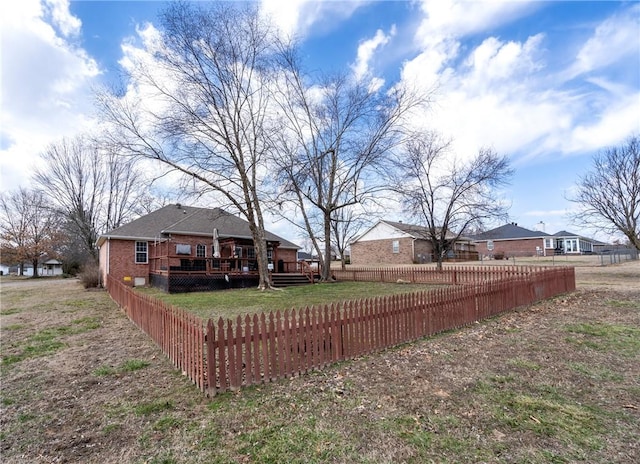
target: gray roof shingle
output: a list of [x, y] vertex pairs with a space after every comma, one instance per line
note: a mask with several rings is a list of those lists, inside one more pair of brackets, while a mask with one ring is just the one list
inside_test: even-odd
[[[392, 226], [416, 238], [421, 238], [423, 239], [429, 237], [429, 229], [426, 227], [418, 225], [404, 223], [402, 222], [396, 222], [384, 220], [383, 222]], [[452, 239], [457, 235], [448, 230], [446, 234], [447, 239]], [[458, 240], [462, 241], [469, 240], [467, 237], [461, 236]], [[439, 231], [442, 229], [438, 228], [436, 229]]]
[[[248, 222], [219, 208], [210, 209], [173, 204], [161, 208], [120, 227], [112, 230], [100, 236], [98, 240], [99, 245], [108, 238], [153, 240], [169, 233], [189, 235], [212, 236], [214, 227], [218, 230], [220, 238], [230, 237], [243, 238], [252, 238]], [[289, 241], [273, 233], [265, 231], [266, 240], [273, 241], [279, 241], [281, 247], [299, 249], [300, 247]]]
[[476, 241], [493, 240], [522, 239], [531, 238], [550, 237], [550, 235], [541, 231], [534, 231], [515, 225], [517, 224], [510, 223], [482, 233], [472, 236], [471, 238]]

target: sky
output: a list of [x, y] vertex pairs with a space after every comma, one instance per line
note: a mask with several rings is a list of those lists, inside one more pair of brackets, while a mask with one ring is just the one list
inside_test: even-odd
[[[387, 84], [403, 80], [420, 81], [426, 89], [436, 88], [433, 104], [421, 123], [451, 140], [456, 155], [471, 156], [484, 146], [508, 157], [516, 173], [504, 193], [511, 203], [509, 220], [523, 227], [552, 233], [565, 230], [606, 241], [612, 238], [599, 231], [583, 230], [570, 222], [569, 214], [577, 206], [568, 201], [580, 176], [590, 168], [593, 155], [640, 133], [640, 3], [636, 1], [512, 1], [480, 0], [346, 1], [262, 0], [259, 6], [284, 32], [298, 37], [309, 67], [327, 72], [345, 71]], [[0, 147], [0, 192], [32, 185], [31, 175], [47, 145], [96, 126], [93, 92], [98, 87], [122, 82], [122, 64], [142, 47], [144, 35], [157, 26], [163, 3], [148, 1], [111, 1], [23, 0], [0, 5], [1, 54]], [[269, 229], [295, 242], [300, 240], [276, 222]], [[399, 211], [389, 211], [388, 220], [404, 219]]]

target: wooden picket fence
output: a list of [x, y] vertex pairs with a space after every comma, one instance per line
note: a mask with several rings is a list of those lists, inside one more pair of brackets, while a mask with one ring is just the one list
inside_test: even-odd
[[445, 266], [441, 271], [433, 267], [424, 267], [408, 266], [406, 267], [353, 267], [345, 270], [337, 269], [332, 269], [331, 274], [339, 281], [353, 281], [396, 282], [400, 281], [413, 283], [446, 284], [454, 285], [470, 283], [484, 282], [488, 280], [504, 279], [513, 276], [527, 276], [540, 267], [529, 266]]
[[[133, 321], [153, 338], [173, 362], [203, 391], [212, 397], [216, 393], [303, 374], [336, 362], [349, 359], [467, 325], [537, 301], [575, 290], [575, 269], [566, 267], [540, 268], [531, 267], [501, 274], [493, 268], [484, 281], [479, 280], [478, 273], [458, 273], [456, 279], [468, 279], [469, 283], [400, 295], [341, 302], [333, 304], [242, 316], [232, 320], [208, 320], [206, 324], [195, 316], [139, 294], [118, 282], [109, 281], [109, 291], [116, 302], [122, 306]], [[390, 271], [384, 270], [384, 278], [397, 280]], [[398, 268], [397, 276], [406, 271]], [[356, 274], [360, 280], [364, 274]], [[367, 275], [376, 277], [375, 272]]]
[[132, 322], [153, 339], [177, 369], [190, 378], [202, 392], [206, 390], [207, 369], [205, 351], [205, 323], [198, 317], [184, 310], [165, 303], [148, 295], [144, 295], [127, 286], [109, 275], [107, 279], [107, 289], [111, 297], [124, 311]]

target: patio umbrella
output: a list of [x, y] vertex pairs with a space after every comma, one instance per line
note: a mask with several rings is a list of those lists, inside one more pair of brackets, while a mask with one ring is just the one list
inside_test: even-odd
[[219, 237], [217, 228], [213, 228], [213, 258], [220, 258], [220, 252]]

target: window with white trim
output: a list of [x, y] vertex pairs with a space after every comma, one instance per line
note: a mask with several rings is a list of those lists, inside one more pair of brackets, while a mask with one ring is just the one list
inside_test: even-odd
[[545, 238], [544, 241], [544, 245], [546, 249], [550, 249], [554, 248], [554, 239], [552, 238]]
[[148, 243], [141, 241], [135, 241], [135, 264], [148, 264]]
[[197, 246], [196, 244], [196, 257], [199, 258], [205, 258], [206, 256], [206, 245], [202, 244], [198, 244]]
[[392, 241], [392, 252], [395, 254], [399, 253], [399, 240], [396, 240]]

